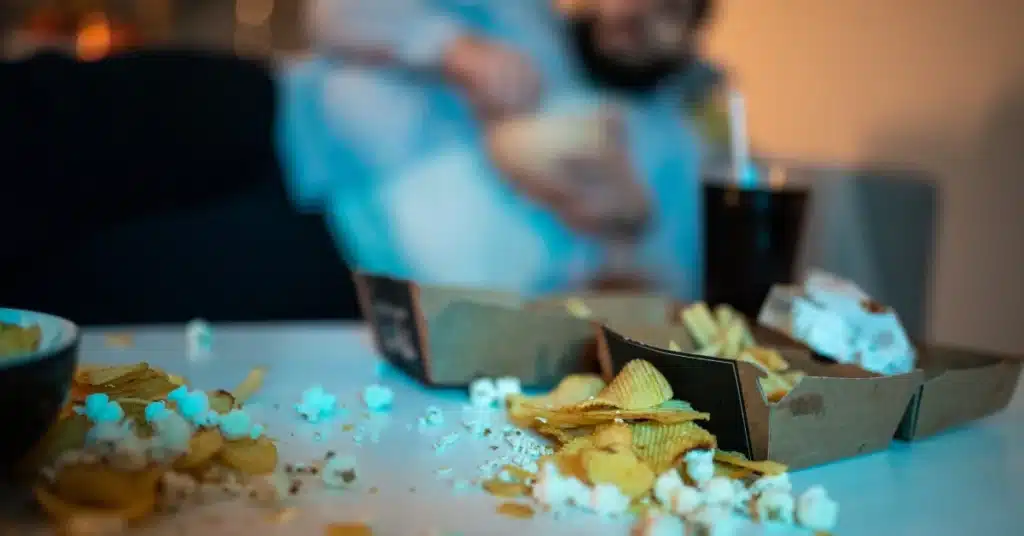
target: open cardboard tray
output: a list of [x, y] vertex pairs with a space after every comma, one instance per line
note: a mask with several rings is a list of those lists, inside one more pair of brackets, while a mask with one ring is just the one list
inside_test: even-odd
[[807, 376], [783, 399], [775, 403], [768, 401], [759, 384], [760, 371], [748, 363], [668, 350], [670, 340], [685, 349], [693, 345], [685, 326], [620, 325], [602, 328], [599, 340], [599, 355], [604, 376], [611, 377], [632, 359], [645, 359], [659, 369], [669, 381], [677, 398], [688, 401], [697, 409], [711, 414], [711, 420], [703, 425], [718, 438], [719, 448], [743, 453], [753, 460], [772, 459], [797, 469], [886, 449], [890, 443], [907, 405], [921, 383], [920, 371], [899, 376], [883, 377], [852, 366], [819, 362], [801, 348], [776, 346], [794, 368], [806, 372]]
[[[896, 431], [896, 438], [909, 441], [925, 438], [969, 423], [1001, 411], [1009, 404], [1018, 385], [1024, 360], [1024, 356], [1016, 357], [978, 350], [915, 342], [918, 353], [917, 368], [922, 372], [922, 383], [908, 405], [905, 413]], [[789, 345], [803, 348], [813, 353], [807, 346], [784, 333], [760, 327], [759, 336], [769, 346]], [[818, 356], [823, 362], [828, 358]]]
[[421, 285], [409, 281], [358, 272], [354, 277], [364, 318], [370, 322], [378, 350], [389, 362], [430, 386], [465, 386], [478, 377], [517, 376], [525, 386], [551, 387], [569, 373], [595, 370], [596, 324], [569, 316], [563, 311], [527, 310], [523, 297], [513, 293]]
[[910, 404], [897, 432], [897, 438], [910, 441], [925, 438], [1001, 411], [1009, 404], [1018, 385], [1024, 357], [1014, 357], [952, 347], [922, 344], [918, 346], [918, 364], [924, 374], [924, 382]]

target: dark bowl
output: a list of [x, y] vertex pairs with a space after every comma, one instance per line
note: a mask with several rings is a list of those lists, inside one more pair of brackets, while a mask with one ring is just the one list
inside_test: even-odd
[[3, 437], [0, 441], [0, 477], [11, 476], [16, 465], [43, 436], [54, 422], [68, 397], [78, 360], [80, 331], [75, 324], [60, 317], [24, 310], [0, 308], [0, 322], [25, 326], [39, 325], [42, 331], [42, 340], [39, 350], [31, 353], [4, 356], [0, 357], [0, 422], [4, 423]]

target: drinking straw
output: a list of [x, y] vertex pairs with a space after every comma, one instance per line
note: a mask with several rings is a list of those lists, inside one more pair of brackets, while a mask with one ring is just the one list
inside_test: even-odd
[[730, 145], [730, 156], [733, 178], [737, 185], [745, 185], [755, 179], [751, 167], [749, 148], [749, 141], [747, 133], [745, 100], [738, 90], [731, 88], [728, 93], [728, 114]]

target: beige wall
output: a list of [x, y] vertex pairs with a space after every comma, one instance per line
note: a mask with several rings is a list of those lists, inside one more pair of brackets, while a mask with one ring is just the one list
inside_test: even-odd
[[939, 224], [929, 332], [935, 340], [1024, 353], [1024, 25], [1024, 0], [905, 0], [886, 2], [855, 0], [725, 0], [710, 39], [711, 54], [730, 67], [749, 100], [750, 131], [754, 144], [768, 152], [840, 162], [910, 164], [934, 173], [940, 187], [943, 209]]

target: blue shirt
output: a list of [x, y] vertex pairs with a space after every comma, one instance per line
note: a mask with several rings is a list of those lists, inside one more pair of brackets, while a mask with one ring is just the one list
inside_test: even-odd
[[[591, 106], [610, 98], [587, 85], [564, 40], [562, 22], [544, 0], [440, 0], [434, 3], [411, 0], [335, 0], [327, 7], [341, 12], [317, 14], [320, 18], [350, 21], [346, 31], [367, 43], [377, 39], [397, 51], [406, 64], [391, 68], [369, 68], [326, 54], [287, 67], [283, 78], [281, 140], [293, 198], [302, 208], [322, 210], [336, 239], [355, 268], [435, 284], [498, 288], [528, 293], [552, 292], [580, 283], [604, 266], [606, 252], [603, 244], [569, 230], [551, 212], [515, 191], [494, 169], [483, 149], [481, 129], [455, 88], [410, 66], [428, 63], [452, 32], [469, 31], [503, 43], [528, 56], [541, 76], [544, 92], [542, 108], [556, 110], [569, 106]], [[698, 139], [682, 108], [683, 95], [702, 92], [712, 77], [712, 70], [700, 65], [643, 97], [615, 103], [624, 111], [628, 149], [634, 170], [653, 200], [654, 225], [637, 250], [641, 265], [668, 291], [686, 300], [698, 297], [701, 283], [702, 247]], [[406, 14], [379, 25], [380, 14], [400, 5]], [[366, 11], [379, 3], [389, 4], [376, 13]]]

